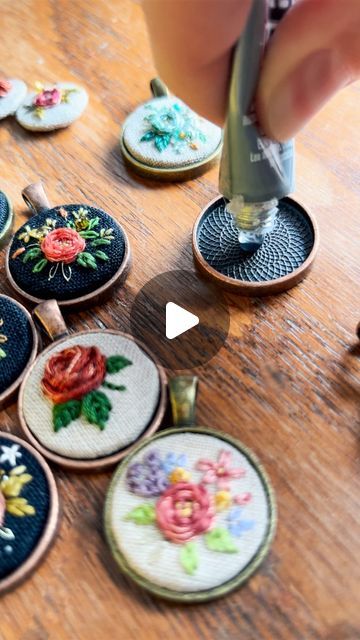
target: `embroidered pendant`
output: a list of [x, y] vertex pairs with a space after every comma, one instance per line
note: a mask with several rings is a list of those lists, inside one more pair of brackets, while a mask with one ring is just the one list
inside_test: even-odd
[[222, 135], [221, 129], [193, 112], [178, 98], [170, 96], [166, 87], [158, 78], [151, 81], [151, 87], [154, 98], [139, 107], [127, 117], [123, 126], [121, 137], [121, 149], [127, 163], [136, 171], [142, 175], [163, 180], [174, 180], [189, 179], [206, 171], [217, 159], [221, 151]]
[[84, 88], [72, 83], [64, 83], [60, 82], [52, 86], [45, 87], [38, 82], [35, 92], [30, 92], [16, 111], [16, 118], [20, 125], [29, 130], [34, 131], [49, 131], [66, 127], [70, 125], [81, 116], [87, 105], [88, 101], [88, 95]]
[[59, 508], [57, 490], [54, 478], [48, 466], [39, 454], [29, 445], [15, 436], [5, 433], [0, 433], [0, 594], [13, 588], [33, 571], [43, 557], [53, 540], [56, 532]]
[[5, 244], [11, 232], [13, 223], [13, 211], [11, 203], [7, 196], [4, 192], [0, 190], [0, 247]]
[[[112, 330], [92, 330], [64, 337], [48, 347], [37, 359], [24, 379], [19, 396], [19, 415], [21, 424], [27, 439], [47, 458], [63, 466], [76, 470], [99, 470], [118, 462], [135, 442], [152, 433], [158, 428], [164, 413], [166, 383], [163, 371], [155, 362], [150, 352], [128, 335]], [[34, 312], [53, 339], [66, 335], [67, 330], [55, 301], [49, 301], [38, 306]]]
[[107, 538], [114, 556], [122, 571], [143, 587], [155, 594], [173, 600], [192, 603], [219, 597], [238, 587], [256, 570], [268, 551], [275, 529], [275, 502], [268, 478], [254, 454], [238, 441], [223, 433], [188, 425], [193, 421], [196, 390], [196, 378], [181, 377], [170, 380], [170, 391], [176, 423], [188, 426], [168, 429], [141, 443], [119, 466], [110, 485], [105, 508], [105, 525]]
[[7, 79], [0, 77], [0, 120], [14, 114], [26, 96], [27, 90], [27, 86], [22, 80], [16, 79]]
[[11, 284], [18, 294], [32, 303], [38, 303], [46, 299], [57, 299], [61, 306], [74, 308], [88, 306], [93, 299], [96, 303], [110, 295], [114, 287], [125, 279], [128, 272], [130, 257], [129, 243], [125, 231], [116, 220], [99, 208], [82, 204], [72, 204], [51, 208], [41, 183], [37, 183], [24, 189], [23, 196], [29, 207], [35, 215], [17, 231], [8, 249], [7, 256], [7, 274]]
[[0, 408], [9, 402], [17, 390], [25, 374], [34, 360], [37, 352], [38, 344], [38, 338], [35, 326], [30, 315], [24, 307], [12, 298], [4, 295], [0, 295]]

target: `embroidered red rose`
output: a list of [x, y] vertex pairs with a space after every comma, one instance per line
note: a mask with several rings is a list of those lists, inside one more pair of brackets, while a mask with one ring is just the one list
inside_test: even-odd
[[62, 95], [60, 90], [56, 88], [51, 89], [45, 89], [35, 96], [33, 102], [34, 106], [39, 107], [50, 107], [58, 105], [61, 101]]
[[65, 264], [69, 264], [75, 261], [78, 254], [84, 251], [86, 244], [85, 240], [80, 236], [78, 232], [73, 229], [67, 228], [58, 228], [47, 234], [41, 244], [41, 249], [48, 261], [55, 262], [62, 262]]
[[208, 531], [212, 524], [215, 516], [212, 497], [204, 486], [185, 482], [180, 482], [169, 487], [162, 495], [156, 504], [156, 517], [157, 523], [166, 538], [175, 543], [185, 543], [200, 534]]
[[4, 517], [6, 508], [6, 504], [4, 496], [0, 490], [0, 527], [1, 527], [4, 521]]
[[45, 395], [52, 400], [54, 404], [59, 404], [76, 399], [80, 399], [89, 392], [98, 388], [104, 380], [106, 373], [106, 359], [97, 347], [86, 347], [78, 345], [76, 346], [67, 348], [51, 357], [47, 362], [41, 383], [42, 389]]
[[5, 79], [1, 78], [0, 79], [0, 97], [4, 97], [8, 94], [12, 87], [12, 86], [11, 82]]

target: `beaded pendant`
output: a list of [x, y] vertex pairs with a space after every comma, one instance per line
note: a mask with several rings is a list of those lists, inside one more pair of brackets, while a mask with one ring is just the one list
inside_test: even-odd
[[16, 232], [7, 251], [6, 268], [9, 280], [16, 292], [31, 303], [37, 303], [47, 299], [57, 299], [60, 306], [75, 308], [85, 307], [91, 303], [97, 303], [110, 295], [115, 286], [125, 279], [128, 272], [130, 257], [129, 243], [125, 231], [115, 219], [100, 208], [84, 204], [73, 204], [54, 207], [50, 206], [41, 183], [37, 183], [24, 189], [23, 196], [33, 214], [32, 218]]
[[165, 403], [165, 375], [146, 347], [125, 334], [114, 330], [93, 330], [81, 332], [69, 336], [56, 301], [48, 301], [35, 308], [34, 314], [55, 342], [40, 354], [24, 378], [19, 395], [19, 414], [20, 422], [27, 439], [48, 459], [65, 467], [76, 470], [99, 470], [114, 464], [124, 457], [135, 443], [157, 429], [163, 416]]
[[0, 433], [0, 594], [13, 588], [27, 577], [40, 562], [53, 540], [57, 529], [59, 506], [57, 490], [54, 478], [48, 466], [40, 455], [28, 444], [15, 436], [5, 433]]
[[139, 174], [161, 180], [178, 180], [189, 179], [206, 171], [217, 159], [221, 150], [222, 138], [222, 133], [220, 128], [199, 116], [191, 110], [179, 99], [169, 95], [167, 88], [159, 79], [155, 79], [150, 83], [154, 98], [139, 106], [126, 119], [123, 126], [121, 136], [121, 148], [125, 161]]
[[139, 444], [119, 466], [111, 482], [105, 506], [105, 530], [112, 553], [121, 570], [141, 586], [158, 596], [182, 602], [194, 603], [222, 596], [241, 585], [258, 567], [268, 552], [275, 528], [276, 512], [274, 497], [267, 475], [253, 453], [241, 443], [228, 435], [206, 428], [193, 426], [196, 379], [189, 377], [181, 377], [170, 380], [170, 394], [172, 401], [176, 428], [165, 430]]

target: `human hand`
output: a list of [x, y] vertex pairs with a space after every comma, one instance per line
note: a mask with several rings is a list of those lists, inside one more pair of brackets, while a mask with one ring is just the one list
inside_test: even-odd
[[[336, 92], [360, 76], [360, 0], [298, 0], [283, 18], [271, 40], [265, 56], [259, 80], [256, 101], [259, 122], [266, 134], [271, 138], [283, 141], [293, 137], [322, 107]], [[144, 0], [144, 6], [156, 64], [162, 78], [174, 92], [200, 114], [222, 126], [225, 119], [233, 48], [245, 27], [251, 0]]]

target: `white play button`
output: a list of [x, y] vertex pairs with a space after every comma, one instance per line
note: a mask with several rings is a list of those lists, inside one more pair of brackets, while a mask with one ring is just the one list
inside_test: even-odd
[[172, 302], [168, 302], [166, 305], [166, 338], [171, 339], [175, 338], [180, 335], [199, 324], [199, 318], [182, 307]]

